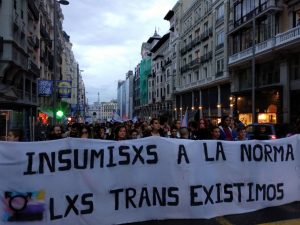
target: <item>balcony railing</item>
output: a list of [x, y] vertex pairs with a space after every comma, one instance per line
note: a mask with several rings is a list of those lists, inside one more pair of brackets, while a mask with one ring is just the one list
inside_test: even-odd
[[28, 6], [31, 11], [33, 15], [35, 20], [38, 21], [39, 19], [39, 11], [36, 5], [35, 1], [28, 1]]
[[182, 66], [181, 69], [181, 73], [184, 73], [188, 71], [189, 69], [189, 64]]
[[39, 47], [39, 40], [37, 36], [30, 36], [26, 39], [28, 40], [28, 44], [30, 44], [34, 49], [38, 49]]
[[[272, 50], [277, 48], [284, 44], [286, 45], [296, 40], [300, 41], [300, 26], [291, 29], [283, 33], [277, 34], [276, 36], [265, 41], [255, 45], [255, 54], [257, 54]], [[253, 54], [253, 48], [251, 47], [232, 55], [229, 58], [229, 64], [231, 64], [247, 58], [252, 56]]]
[[223, 71], [218, 71], [217, 73], [216, 71], [215, 78], [222, 77], [223, 75]]
[[[253, 18], [253, 16], [255, 16], [262, 13], [263, 12], [269, 11], [271, 9], [278, 9], [277, 4], [275, 1], [276, 0], [269, 0], [261, 4], [257, 7], [251, 11], [244, 15], [238, 20], [234, 21], [234, 27], [235, 28], [247, 22]], [[233, 27], [230, 27], [230, 31]]]
[[205, 85], [203, 84], [207, 83], [207, 79], [205, 78], [203, 79], [189, 83], [178, 87], [176, 87], [176, 91], [183, 91], [189, 89], [195, 88], [201, 85]]
[[221, 43], [217, 45], [215, 49], [216, 51], [222, 49], [224, 47], [224, 43]]
[[191, 51], [193, 47], [192, 41], [191, 43], [189, 43], [186, 47], [188, 51]]
[[193, 47], [199, 44], [200, 42], [201, 44], [201, 38], [202, 37], [198, 36], [195, 38], [194, 39], [192, 42]]
[[184, 55], [187, 51], [187, 47], [186, 46], [182, 48], [181, 49], [181, 55]]
[[172, 59], [167, 59], [166, 61], [165, 59], [165, 66], [169, 65], [169, 63], [170, 65], [172, 61], [170, 60]]
[[192, 69], [192, 68], [196, 68], [200, 66], [200, 58], [197, 58], [193, 60], [189, 63], [189, 67]]
[[205, 53], [205, 54], [201, 56], [201, 63], [204, 63], [210, 60], [211, 58], [212, 60], [212, 51], [211, 51], [207, 53]]
[[276, 39], [275, 43], [276, 41], [276, 46], [277, 46], [290, 42], [299, 38], [300, 38], [300, 26], [298, 26], [286, 32], [276, 35]]
[[41, 24], [40, 27], [40, 32], [41, 36], [45, 38], [46, 40], [50, 40], [50, 36], [46, 28], [46, 27]]

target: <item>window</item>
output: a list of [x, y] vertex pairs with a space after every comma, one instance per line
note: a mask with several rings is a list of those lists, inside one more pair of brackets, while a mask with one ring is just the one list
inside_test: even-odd
[[197, 29], [195, 32], [195, 38], [199, 37], [200, 35], [200, 29]]
[[224, 43], [224, 31], [222, 31], [218, 33], [216, 38], [218, 39], [216, 41], [217, 45], [218, 46]]
[[224, 18], [224, 4], [221, 4], [216, 10], [216, 20], [219, 20]]
[[200, 52], [201, 51], [197, 50], [195, 52], [195, 58], [198, 59], [200, 58]]
[[[240, 3], [234, 6], [234, 19], [235, 23], [238, 23], [240, 22], [242, 16], [241, 13], [241, 8], [242, 10], [241, 5]], [[240, 24], [236, 24], [238, 25]]]
[[192, 57], [191, 53], [188, 57], [188, 62], [191, 63], [192, 61]]
[[216, 62], [217, 66], [216, 64], [216, 76], [222, 76], [224, 68], [224, 58], [220, 59], [219, 58]]
[[297, 56], [299, 57], [294, 57], [292, 61], [291, 59], [290, 65], [291, 77], [292, 80], [299, 80], [300, 78], [300, 55]]
[[203, 78], [207, 78], [208, 76], [208, 74], [207, 67], [204, 67], [203, 70]]
[[204, 54], [206, 55], [208, 52], [208, 45], [205, 45], [204, 48]]
[[188, 77], [188, 81], [186, 82], [191, 83], [192, 79], [191, 81], [191, 74], [189, 74]]
[[262, 42], [270, 38], [271, 38], [271, 21], [269, 17], [261, 21], [260, 22], [258, 25], [259, 38], [259, 42]]
[[249, 67], [248, 69], [242, 70], [240, 71], [238, 75], [239, 79], [239, 91], [251, 88], [252, 84], [252, 75], [251, 70]]
[[204, 23], [204, 32], [207, 32], [208, 30], [208, 22]]
[[194, 77], [195, 81], [198, 81], [200, 79], [199, 74], [199, 72], [197, 70], [194, 74], [195, 79]]

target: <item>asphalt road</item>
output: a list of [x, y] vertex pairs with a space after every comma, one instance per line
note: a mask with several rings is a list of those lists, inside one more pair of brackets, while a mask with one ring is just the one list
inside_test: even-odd
[[135, 223], [129, 223], [135, 225], [300, 225], [300, 201], [276, 207], [267, 208], [250, 213], [231, 215], [210, 219], [176, 220], [150, 221]]

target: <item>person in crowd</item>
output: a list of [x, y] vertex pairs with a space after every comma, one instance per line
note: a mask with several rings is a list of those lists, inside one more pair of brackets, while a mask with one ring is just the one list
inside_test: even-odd
[[210, 133], [211, 134], [211, 138], [209, 139], [216, 140], [220, 140], [220, 128], [217, 126], [212, 126]]
[[222, 140], [233, 141], [235, 137], [234, 136], [232, 130], [230, 126], [231, 124], [231, 120], [230, 116], [223, 116], [221, 119], [221, 123], [219, 127], [220, 129], [220, 139]]
[[176, 126], [177, 130], [177, 138], [180, 138], [180, 131], [179, 133], [181, 126], [181, 121], [179, 120], [175, 120], [173, 124]]
[[143, 137], [143, 133], [142, 124], [141, 122], [138, 122], [134, 124], [134, 131], [135, 129], [138, 133], [138, 138], [142, 138]]
[[184, 127], [181, 127], [179, 132], [180, 134], [180, 139], [189, 139], [189, 132], [188, 128]]
[[246, 128], [245, 126], [241, 126], [237, 128], [237, 135], [235, 139], [235, 141], [239, 141], [248, 140], [247, 135]]
[[117, 141], [126, 140], [127, 138], [127, 133], [126, 126], [122, 124], [118, 125], [115, 129], [114, 134], [116, 142]]
[[178, 138], [177, 133], [178, 131], [176, 126], [174, 125], [172, 125], [171, 130], [170, 138]]
[[164, 123], [162, 126], [162, 134], [163, 132], [162, 136], [165, 137], [170, 137], [171, 134], [170, 129], [170, 125], [169, 127], [168, 123]]
[[152, 118], [150, 122], [150, 131], [147, 136], [162, 136], [162, 132], [160, 123], [158, 119], [156, 118]]
[[68, 131], [63, 134], [62, 136], [65, 137], [75, 137], [75, 138], [79, 137], [80, 124], [78, 123], [73, 123], [69, 126], [68, 127]]
[[60, 125], [54, 125], [52, 128], [49, 136], [49, 140], [54, 140], [63, 138], [62, 134], [62, 130]]
[[80, 133], [79, 131], [80, 135], [80, 138], [90, 138], [91, 132], [90, 131], [90, 127], [85, 125], [83, 125], [80, 129]]
[[199, 140], [205, 140], [210, 139], [210, 133], [208, 127], [207, 129], [206, 123], [204, 119], [200, 119], [199, 122], [198, 130], [198, 134], [197, 135]]
[[106, 140], [108, 135], [107, 135], [105, 126], [101, 126], [97, 128], [96, 137], [98, 139]]
[[7, 141], [16, 142], [17, 142], [21, 141], [23, 137], [23, 133], [22, 129], [18, 128], [12, 128], [14, 129], [10, 129], [7, 136]]
[[130, 132], [130, 139], [138, 139], [139, 137], [138, 131], [136, 129], [132, 129]]
[[196, 121], [192, 120], [193, 121], [189, 121], [188, 125], [189, 135], [189, 139], [194, 140], [198, 140], [198, 126]]

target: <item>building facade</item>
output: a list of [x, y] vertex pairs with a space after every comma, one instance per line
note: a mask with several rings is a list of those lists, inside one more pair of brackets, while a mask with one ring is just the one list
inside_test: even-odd
[[229, 33], [228, 37], [229, 41], [229, 59], [228, 63], [230, 72], [232, 76], [232, 93], [234, 97], [236, 110], [239, 115], [240, 119], [246, 123], [257, 122], [288, 123], [299, 117], [300, 109], [297, 98], [300, 92], [300, 63], [299, 59], [300, 53], [300, 26], [296, 26], [300, 16], [300, 5], [299, 1], [268, 0], [258, 1], [243, 0], [241, 1], [230, 1], [230, 13]]
[[8, 128], [18, 127], [23, 129], [27, 140], [33, 140], [33, 127], [38, 117], [42, 122], [49, 123], [49, 119], [54, 117], [53, 113], [60, 107], [65, 108], [65, 113], [69, 112], [69, 106], [71, 102], [67, 100], [63, 101], [59, 94], [58, 83], [63, 80], [74, 79], [74, 73], [76, 73], [74, 59], [71, 52], [71, 46], [68, 35], [62, 30], [63, 15], [59, 3], [55, 0], [13, 0], [9, 1], [1, 1], [0, 8], [0, 108], [1, 112], [0, 125], [0, 136], [5, 136]]
[[134, 86], [133, 88], [134, 80], [134, 76], [133, 71], [128, 71], [126, 75], [126, 80], [120, 81], [118, 82], [117, 97], [118, 108], [117, 111], [118, 115], [120, 115], [121, 119], [125, 121], [133, 118], [133, 112], [134, 106], [133, 108], [134, 92]]
[[36, 110], [38, 105], [37, 92], [37, 80], [40, 76], [40, 31], [39, 27], [40, 21], [38, 7], [35, 1], [2, 1], [0, 5], [0, 93], [0, 103], [1, 117], [0, 122], [1, 132], [0, 136], [6, 136], [6, 130], [12, 127], [20, 127], [24, 129], [27, 140], [32, 136], [29, 126], [36, 116]]
[[148, 104], [151, 108], [151, 117], [156, 117], [154, 118], [163, 117], [168, 118], [172, 117], [171, 112], [172, 112], [173, 96], [173, 88], [172, 65], [172, 61], [170, 51], [170, 33], [167, 33], [155, 44], [151, 50], [151, 61], [152, 59], [151, 68], [151, 75], [148, 79]]
[[227, 5], [226, 1], [203, 1], [192, 1], [190, 2], [180, 1], [173, 7], [175, 20], [174, 25], [170, 23], [171, 27], [179, 33], [179, 39], [176, 46], [173, 50], [178, 57], [177, 61], [178, 63], [176, 72], [175, 93], [175, 105], [174, 112], [176, 118], [181, 118], [183, 114], [187, 111], [190, 118], [194, 118], [196, 114], [206, 118], [217, 119], [226, 114], [231, 114], [232, 110], [230, 106], [230, 77], [226, 66], [227, 54], [227, 43], [226, 39], [227, 27], [226, 13]]

